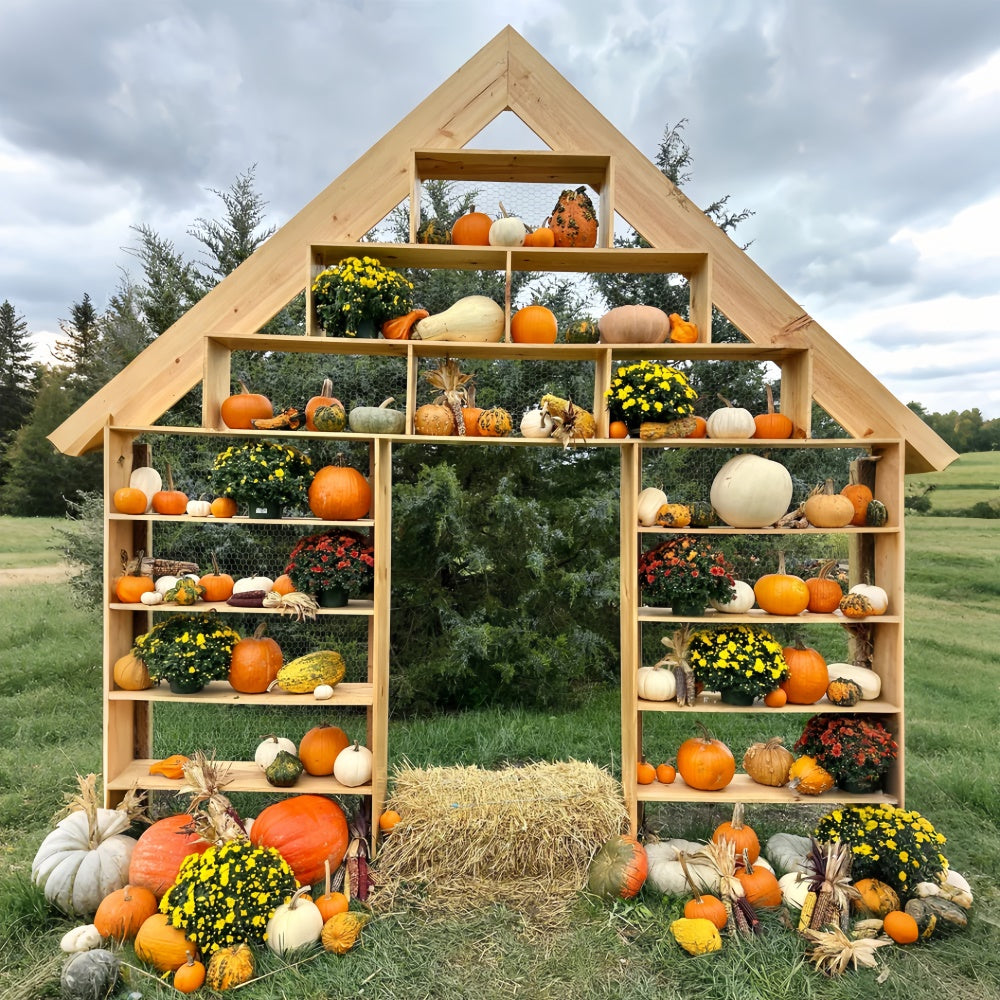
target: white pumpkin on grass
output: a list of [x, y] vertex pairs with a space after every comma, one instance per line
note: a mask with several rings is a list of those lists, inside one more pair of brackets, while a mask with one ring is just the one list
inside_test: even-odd
[[266, 941], [270, 950], [280, 956], [292, 951], [314, 945], [321, 937], [324, 921], [321, 911], [308, 894], [312, 886], [304, 885], [297, 890], [289, 901], [278, 906], [268, 921], [266, 928]]
[[679, 859], [683, 853], [687, 870], [698, 891], [719, 894], [719, 877], [717, 869], [705, 858], [697, 856], [704, 844], [678, 839], [645, 844], [648, 863], [647, 884], [666, 894], [682, 896], [690, 896], [691, 888]]
[[802, 872], [796, 871], [790, 871], [779, 877], [778, 884], [781, 889], [783, 902], [791, 908], [801, 910], [805, 904], [807, 896], [810, 890], [811, 879]]
[[371, 751], [356, 741], [353, 745], [347, 747], [338, 754], [334, 762], [334, 777], [340, 784], [350, 787], [355, 787], [366, 784], [371, 779], [373, 767], [373, 759]]
[[713, 481], [710, 493], [711, 504], [720, 518], [731, 527], [760, 528], [773, 524], [787, 512], [793, 493], [792, 479], [787, 469], [779, 463], [754, 454], [742, 454], [731, 459], [722, 466]]

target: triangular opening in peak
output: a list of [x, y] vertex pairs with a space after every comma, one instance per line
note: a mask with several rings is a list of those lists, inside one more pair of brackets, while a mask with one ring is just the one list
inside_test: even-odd
[[479, 132], [471, 138], [464, 148], [475, 149], [537, 150], [544, 151], [550, 149], [534, 131], [523, 122], [514, 112], [508, 110], [500, 113]]

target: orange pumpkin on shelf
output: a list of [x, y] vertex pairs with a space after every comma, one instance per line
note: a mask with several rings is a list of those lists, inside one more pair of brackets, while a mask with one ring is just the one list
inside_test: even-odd
[[841, 490], [841, 494], [851, 501], [854, 511], [850, 524], [856, 527], [863, 527], [867, 525], [868, 506], [874, 498], [873, 494], [870, 488], [863, 484], [857, 483], [850, 483]]
[[702, 735], [685, 740], [678, 749], [676, 768], [686, 784], [695, 789], [710, 791], [720, 790], [731, 782], [735, 774], [735, 760], [731, 751], [725, 743], [713, 737], [704, 729]]
[[788, 703], [803, 705], [814, 704], [825, 695], [829, 680], [826, 660], [819, 651], [811, 647], [807, 647], [799, 640], [792, 646], [783, 647], [782, 653], [789, 668], [789, 675], [779, 686], [786, 692]]
[[479, 436], [490, 437], [500, 437], [509, 435], [512, 431], [513, 423], [510, 413], [501, 407], [494, 407], [482, 411], [478, 421]]
[[769, 614], [785, 616], [796, 616], [807, 608], [810, 596], [809, 590], [802, 578], [786, 573], [784, 552], [779, 554], [777, 572], [760, 577], [754, 585], [754, 592], [758, 605]]
[[693, 418], [695, 425], [693, 430], [686, 435], [690, 438], [705, 438], [707, 435], [707, 420], [701, 416], [695, 415]]
[[281, 595], [286, 595], [296, 591], [295, 585], [288, 574], [282, 574], [274, 579], [271, 589]]
[[202, 598], [207, 602], [225, 602], [232, 596], [234, 587], [234, 579], [229, 573], [221, 573], [215, 553], [213, 552], [211, 557], [212, 561], [212, 572], [204, 574], [199, 578], [198, 583], [205, 589]]
[[267, 397], [258, 393], [252, 393], [243, 381], [237, 381], [241, 391], [228, 397], [221, 403], [221, 415], [223, 423], [230, 429], [251, 429], [253, 419], [269, 419], [274, 416], [273, 405]]
[[767, 403], [767, 409], [765, 413], [754, 416], [753, 420], [755, 425], [754, 438], [785, 439], [791, 438], [794, 432], [794, 426], [792, 420], [787, 416], [775, 410], [772, 387], [768, 383], [766, 387]]
[[475, 246], [489, 246], [489, 233], [493, 220], [484, 213], [476, 211], [473, 205], [468, 212], [458, 218], [453, 225], [451, 233], [451, 242], [456, 245]]
[[638, 784], [653, 784], [656, 780], [656, 771], [655, 767], [643, 758], [637, 764], [636, 780]]
[[337, 755], [350, 744], [347, 735], [341, 728], [323, 722], [309, 730], [303, 736], [298, 749], [298, 755], [307, 774], [317, 776], [332, 775]]
[[555, 314], [546, 307], [538, 305], [529, 305], [520, 309], [511, 317], [510, 326], [512, 341], [519, 343], [554, 343], [558, 335], [558, 323]]
[[224, 519], [230, 518], [236, 515], [238, 508], [236, 501], [229, 497], [218, 497], [213, 499], [210, 505], [210, 511], [212, 516], [217, 518]]
[[527, 233], [525, 237], [524, 246], [529, 247], [536, 247], [549, 248], [555, 246], [555, 235], [552, 229], [547, 226], [541, 226]]
[[627, 437], [629, 432], [627, 424], [623, 421], [611, 421], [609, 425], [609, 437], [613, 439], [623, 439]]
[[843, 596], [843, 591], [841, 586], [837, 581], [830, 578], [830, 574], [837, 565], [837, 560], [831, 559], [822, 564], [814, 577], [809, 578], [805, 582], [810, 594], [807, 610], [813, 613], [832, 613], [837, 609]]
[[228, 679], [231, 686], [240, 693], [255, 694], [265, 692], [275, 680], [284, 662], [283, 653], [277, 641], [265, 634], [266, 624], [261, 622], [251, 637], [241, 639], [233, 646]]
[[314, 420], [316, 412], [320, 407], [335, 406], [342, 406], [340, 400], [332, 396], [333, 384], [331, 378], [324, 378], [319, 393], [313, 396], [307, 401], [305, 409], [305, 422], [306, 430], [314, 432], [318, 430]]
[[186, 513], [188, 501], [188, 496], [183, 492], [174, 488], [171, 466], [167, 465], [167, 489], [154, 493], [151, 500], [153, 510], [157, 513], [165, 515], [181, 515]]
[[441, 404], [430, 403], [419, 406], [414, 413], [414, 432], [419, 435], [442, 436], [450, 436], [456, 433], [455, 416], [449, 407]]
[[151, 577], [134, 574], [126, 570], [125, 574], [118, 578], [115, 583], [115, 595], [119, 603], [131, 604], [140, 603], [142, 594], [153, 591], [155, 587], [154, 582]]
[[115, 491], [113, 495], [113, 506], [118, 513], [133, 515], [145, 513], [148, 505], [148, 499], [142, 490], [130, 487], [124, 487]]
[[371, 509], [372, 497], [371, 487], [366, 479], [358, 470], [346, 465], [328, 465], [317, 471], [308, 490], [308, 500], [310, 508], [314, 515], [325, 520], [357, 520], [366, 516]]

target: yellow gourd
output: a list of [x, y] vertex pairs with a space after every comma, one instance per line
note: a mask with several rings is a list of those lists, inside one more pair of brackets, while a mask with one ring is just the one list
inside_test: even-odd
[[436, 340], [478, 342], [498, 342], [503, 339], [505, 324], [504, 309], [487, 296], [473, 295], [461, 298], [445, 311], [419, 320], [411, 331], [410, 340]]
[[327, 920], [323, 926], [321, 940], [324, 948], [328, 951], [343, 955], [353, 947], [362, 929], [369, 920], [369, 915], [350, 911], [346, 911], [334, 915]]
[[693, 955], [700, 955], [722, 949], [722, 940], [717, 926], [709, 919], [702, 917], [676, 919], [671, 923], [670, 929], [677, 943], [688, 952]]
[[252, 952], [246, 943], [241, 943], [237, 947], [221, 948], [213, 953], [207, 967], [206, 982], [210, 988], [220, 991], [228, 990], [248, 981], [253, 977], [255, 966]]

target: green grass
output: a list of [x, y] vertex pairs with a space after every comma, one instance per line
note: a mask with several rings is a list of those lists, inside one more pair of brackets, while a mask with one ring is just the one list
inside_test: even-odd
[[[803, 943], [767, 915], [765, 935], [752, 941], [728, 940], [722, 953], [695, 959], [682, 955], [669, 937], [669, 924], [680, 912], [681, 901], [645, 890], [635, 902], [596, 907], [581, 899], [565, 927], [543, 930], [505, 908], [472, 909], [459, 920], [406, 910], [379, 916], [365, 929], [360, 946], [340, 960], [326, 956], [264, 979], [239, 993], [246, 1000], [356, 996], [372, 998], [620, 998], [799, 998], [921, 1000], [1000, 998], [998, 947], [1000, 813], [992, 755], [1000, 702], [995, 650], [1000, 646], [995, 521], [913, 517], [907, 521], [907, 805], [922, 812], [950, 839], [944, 853], [973, 883], [977, 901], [969, 931], [908, 949], [886, 948], [880, 953], [888, 971], [881, 985], [870, 970], [826, 980], [803, 961]], [[76, 772], [100, 771], [100, 624], [72, 605], [66, 584], [0, 591], [0, 998], [39, 1000], [58, 997], [59, 937], [73, 923], [50, 910], [30, 883], [30, 862]], [[422, 765], [465, 763], [495, 766], [514, 761], [575, 757], [616, 769], [620, 757], [617, 692], [598, 688], [587, 691], [577, 711], [556, 714], [487, 711], [390, 722], [391, 759]], [[254, 745], [262, 720], [244, 711], [193, 707], [157, 715], [157, 748], [167, 754], [195, 725], [206, 743], [223, 749]], [[726, 811], [720, 807], [651, 810], [650, 819], [664, 835], [703, 838]], [[781, 828], [804, 833], [816, 807], [750, 810], [750, 820], [765, 834]], [[754, 716], [742, 716], [717, 729], [736, 748], [763, 734]], [[9, 549], [44, 552], [45, 530], [33, 539], [19, 529], [2, 534]], [[128, 987], [149, 1000], [177, 995], [154, 980], [134, 973]], [[277, 728], [303, 719], [276, 711], [266, 721]], [[265, 954], [260, 970], [277, 971], [281, 963]]]
[[1000, 452], [963, 453], [949, 468], [939, 472], [917, 474], [907, 477], [907, 489], [909, 493], [918, 492], [931, 485], [931, 510], [937, 515], [968, 509], [979, 502], [1000, 505]]
[[54, 530], [65, 523], [61, 518], [15, 518], [7, 516], [0, 516], [0, 569], [33, 567], [49, 565], [57, 560], [52, 547], [59, 542]]

